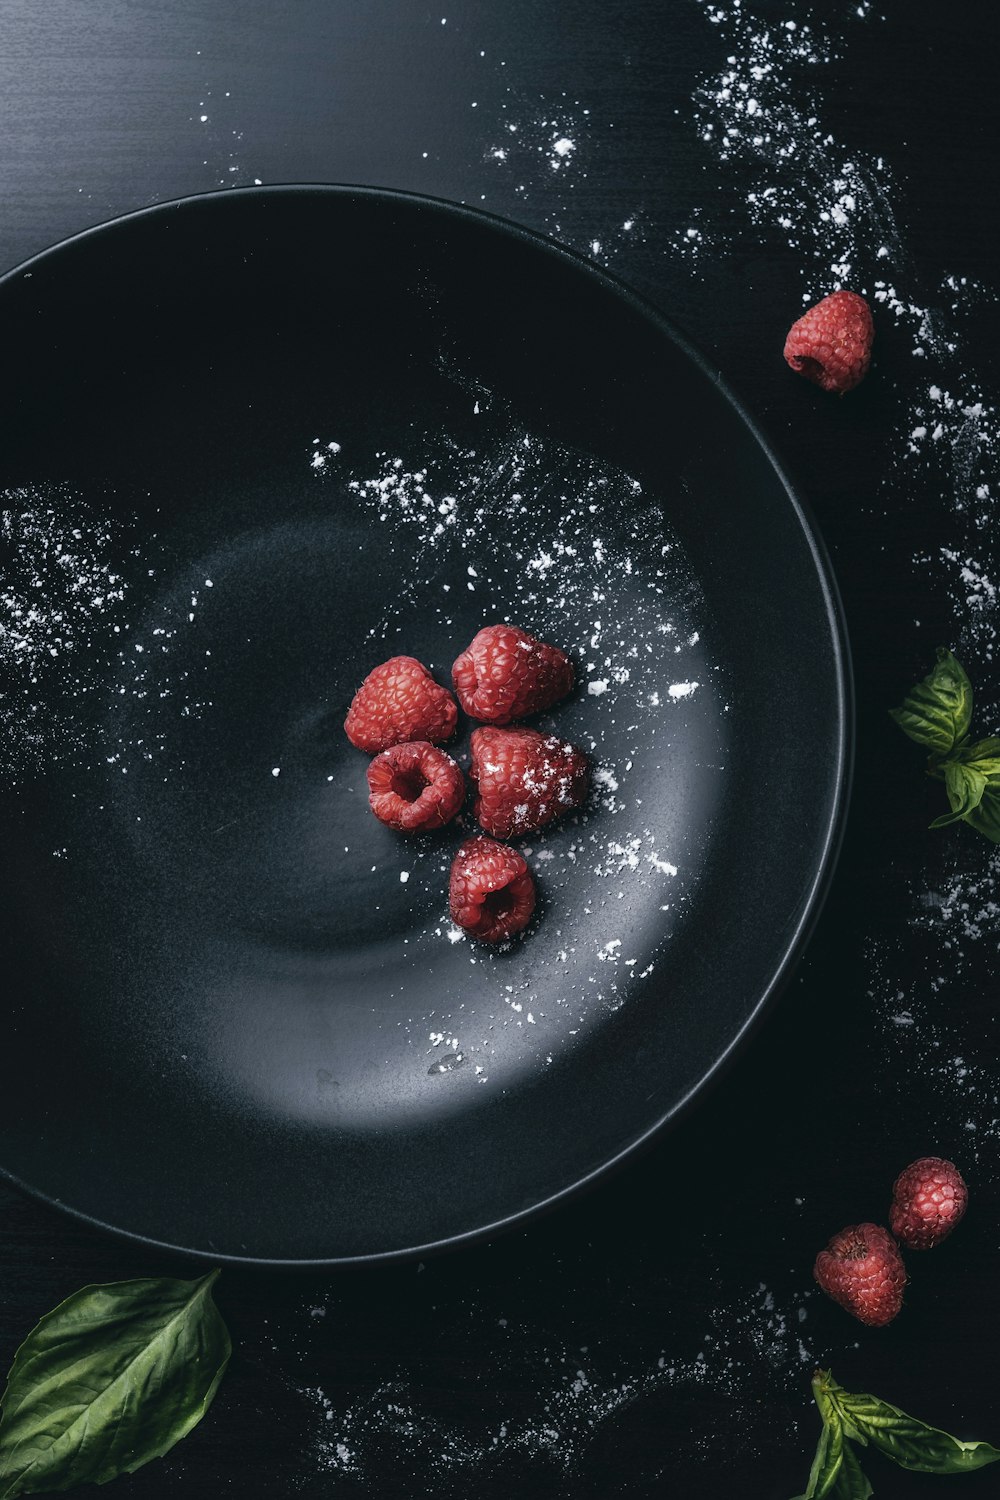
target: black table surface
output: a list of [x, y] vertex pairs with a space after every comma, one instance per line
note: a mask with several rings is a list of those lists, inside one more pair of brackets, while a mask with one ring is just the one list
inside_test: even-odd
[[[552, 235], [592, 256], [665, 309], [725, 373], [811, 500], [832, 555], [850, 627], [858, 701], [857, 771], [845, 848], [819, 927], [795, 979], [732, 1069], [681, 1125], [612, 1179], [520, 1232], [426, 1262], [322, 1275], [226, 1269], [216, 1291], [236, 1352], [211, 1414], [169, 1457], [116, 1484], [121, 1495], [468, 1496], [727, 1496], [780, 1500], [803, 1490], [817, 1431], [808, 1378], [817, 1364], [963, 1437], [1000, 1439], [995, 1369], [1000, 1123], [996, 1004], [1000, 972], [996, 850], [968, 828], [927, 832], [940, 796], [885, 713], [947, 642], [969, 666], [983, 734], [1000, 727], [995, 665], [998, 315], [995, 66], [1000, 29], [992, 7], [753, 0], [569, 0], [544, 8], [526, 0], [270, 4], [265, 0], [8, 1], [0, 15], [4, 270], [90, 224], [176, 196], [252, 184], [302, 181], [381, 184], [474, 204]], [[913, 1261], [906, 1307], [888, 1330], [866, 1330], [818, 1293], [810, 1277], [814, 1254], [844, 1223], [884, 1218], [893, 1175], [928, 1151], [955, 1158], [971, 1182], [969, 1218], [946, 1247]], [[192, 1271], [191, 1266], [107, 1237], [0, 1187], [0, 1359], [7, 1361], [38, 1316], [85, 1282]], [[806, 301], [841, 283], [875, 302], [879, 353], [867, 383], [841, 402], [794, 378], [779, 358], [785, 330]], [[951, 1480], [907, 1474], [870, 1459], [878, 1496], [999, 1492], [994, 1470]]]

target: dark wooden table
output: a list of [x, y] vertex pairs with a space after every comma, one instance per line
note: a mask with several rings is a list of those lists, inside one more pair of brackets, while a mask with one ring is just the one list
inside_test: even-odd
[[[167, 1459], [116, 1485], [123, 1496], [469, 1497], [722, 1497], [781, 1500], [803, 1489], [817, 1429], [807, 1382], [816, 1362], [962, 1436], [1000, 1439], [995, 1367], [998, 1139], [998, 863], [991, 846], [966, 829], [928, 834], [936, 793], [885, 713], [946, 641], [963, 655], [976, 684], [983, 733], [1000, 726], [995, 662], [998, 316], [995, 61], [1000, 29], [991, 7], [890, 0], [884, 4], [669, 0], [409, 4], [180, 0], [7, 2], [0, 17], [1, 269], [87, 226], [157, 201], [260, 181], [377, 183], [482, 205], [582, 248], [658, 303], [717, 361], [811, 499], [833, 556], [851, 630], [859, 699], [857, 776], [845, 852], [815, 939], [795, 981], [730, 1073], [675, 1132], [610, 1182], [522, 1232], [426, 1263], [323, 1276], [225, 1271], [217, 1293], [235, 1341], [233, 1365], [208, 1419]], [[904, 1313], [888, 1331], [866, 1331], [816, 1293], [810, 1275], [814, 1253], [843, 1223], [884, 1216], [893, 1174], [927, 1150], [954, 1156], [968, 1173], [973, 1207], [953, 1241], [915, 1266]], [[5, 1363], [38, 1316], [82, 1283], [188, 1269], [98, 1234], [10, 1190], [0, 1188], [0, 1357]], [[805, 295], [830, 290], [840, 278], [879, 300], [878, 362], [866, 385], [844, 401], [824, 398], [782, 366], [780, 344]], [[998, 1493], [994, 1470], [954, 1481], [904, 1474], [873, 1458], [869, 1471], [879, 1497]]]

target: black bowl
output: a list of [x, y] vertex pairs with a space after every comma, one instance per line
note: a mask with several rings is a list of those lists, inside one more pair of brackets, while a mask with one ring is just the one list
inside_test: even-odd
[[[678, 1113], [739, 1043], [799, 954], [835, 858], [849, 761], [849, 670], [834, 588], [817, 537], [769, 451], [716, 375], [657, 312], [584, 260], [522, 229], [453, 205], [373, 189], [292, 187], [218, 194], [151, 209], [74, 238], [2, 280], [4, 552], [2, 867], [5, 1040], [0, 1067], [0, 1163], [8, 1178], [79, 1215], [139, 1238], [219, 1259], [322, 1263], [399, 1256], [486, 1233], [552, 1202], [620, 1160]], [[387, 655], [414, 654], [447, 683], [451, 661], [485, 622], [507, 617], [575, 654], [579, 690], [536, 722], [586, 747], [597, 769], [589, 808], [521, 844], [539, 879], [540, 911], [525, 936], [500, 952], [467, 941], [447, 920], [447, 869], [465, 826], [409, 841], [378, 825], [366, 807], [366, 758], [347, 744], [341, 722], [359, 680]]]

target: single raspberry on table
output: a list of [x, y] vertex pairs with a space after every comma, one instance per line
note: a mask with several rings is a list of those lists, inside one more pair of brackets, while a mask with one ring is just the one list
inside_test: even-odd
[[823, 1291], [861, 1322], [874, 1327], [884, 1326], [894, 1319], [900, 1309], [907, 1277], [898, 1246], [886, 1229], [871, 1222], [844, 1228], [831, 1239], [827, 1248], [818, 1254], [814, 1267], [814, 1277]]
[[471, 717], [488, 723], [503, 724], [540, 712], [568, 694], [573, 685], [575, 674], [572, 662], [559, 648], [540, 641], [516, 626], [495, 623], [480, 630], [466, 650], [456, 659], [452, 671], [454, 685], [461, 707]]
[[472, 936], [484, 942], [499, 942], [523, 930], [530, 920], [535, 907], [536, 893], [534, 878], [524, 858], [513, 849], [486, 837], [474, 837], [464, 842], [456, 853], [451, 869], [449, 892], [449, 903], [452, 920]]
[[933, 1248], [948, 1236], [965, 1215], [968, 1199], [967, 1185], [957, 1167], [950, 1161], [933, 1155], [915, 1160], [899, 1176], [894, 1184], [889, 1223], [896, 1238], [910, 1249], [920, 1250]]
[[452, 758], [426, 741], [412, 741], [391, 747], [377, 755], [368, 768], [369, 803], [374, 814], [383, 823], [399, 831], [412, 832], [438, 828], [452, 821], [465, 799], [466, 785], [462, 771]]
[[451, 692], [436, 682], [424, 664], [409, 656], [397, 656], [374, 668], [365, 679], [353, 698], [344, 726], [349, 739], [357, 748], [373, 755], [399, 743], [417, 741], [443, 743], [453, 736], [457, 723], [457, 708]]
[[589, 784], [589, 765], [586, 755], [569, 742], [526, 728], [488, 728], [474, 730], [471, 739], [471, 766], [469, 775], [475, 786], [474, 814], [486, 833], [503, 838], [530, 833], [586, 802]]
[[785, 342], [784, 357], [791, 368], [828, 391], [842, 394], [858, 385], [868, 371], [874, 334], [871, 310], [863, 297], [851, 291], [841, 290], [826, 297], [811, 308], [792, 325]]

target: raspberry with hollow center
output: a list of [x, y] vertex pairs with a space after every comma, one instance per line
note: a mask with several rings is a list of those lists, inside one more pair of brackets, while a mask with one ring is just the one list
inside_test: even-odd
[[485, 837], [475, 837], [465, 841], [456, 853], [451, 869], [449, 892], [450, 915], [456, 924], [478, 940], [493, 943], [502, 941], [523, 930], [530, 921], [535, 908], [536, 890], [533, 876], [523, 857], [516, 850]]
[[375, 754], [397, 744], [415, 741], [442, 743], [451, 738], [457, 725], [457, 707], [451, 693], [435, 681], [428, 669], [416, 659], [408, 656], [397, 656], [374, 668], [365, 679], [353, 698], [344, 726], [350, 742], [367, 753]]
[[965, 1215], [968, 1199], [968, 1190], [962, 1175], [953, 1163], [939, 1157], [929, 1156], [913, 1161], [899, 1176], [894, 1184], [890, 1218], [892, 1231], [900, 1241], [910, 1249], [921, 1250], [933, 1248], [948, 1236]]
[[527, 834], [585, 803], [589, 786], [589, 764], [584, 753], [568, 742], [524, 727], [502, 728], [478, 728], [472, 736], [470, 778], [475, 785], [474, 814], [486, 833], [503, 838]]
[[386, 825], [402, 832], [412, 832], [438, 828], [450, 822], [459, 810], [465, 798], [466, 784], [462, 771], [451, 757], [426, 741], [413, 741], [391, 747], [377, 755], [368, 768], [369, 803], [375, 816]]
[[540, 712], [566, 695], [573, 686], [575, 672], [572, 662], [559, 648], [538, 640], [518, 627], [504, 624], [495, 624], [482, 628], [453, 664], [452, 674], [455, 690], [462, 708], [472, 718], [496, 724], [504, 724]]
[[827, 391], [842, 394], [858, 385], [869, 369], [874, 332], [871, 310], [863, 297], [851, 291], [841, 290], [826, 297], [811, 308], [792, 325], [785, 342], [784, 357], [791, 368]]
[[823, 1291], [861, 1322], [874, 1327], [885, 1326], [897, 1315], [902, 1305], [903, 1291], [907, 1278], [901, 1255], [894, 1238], [882, 1227], [869, 1222], [846, 1227], [831, 1239], [827, 1248], [818, 1254], [814, 1268], [814, 1277]]

